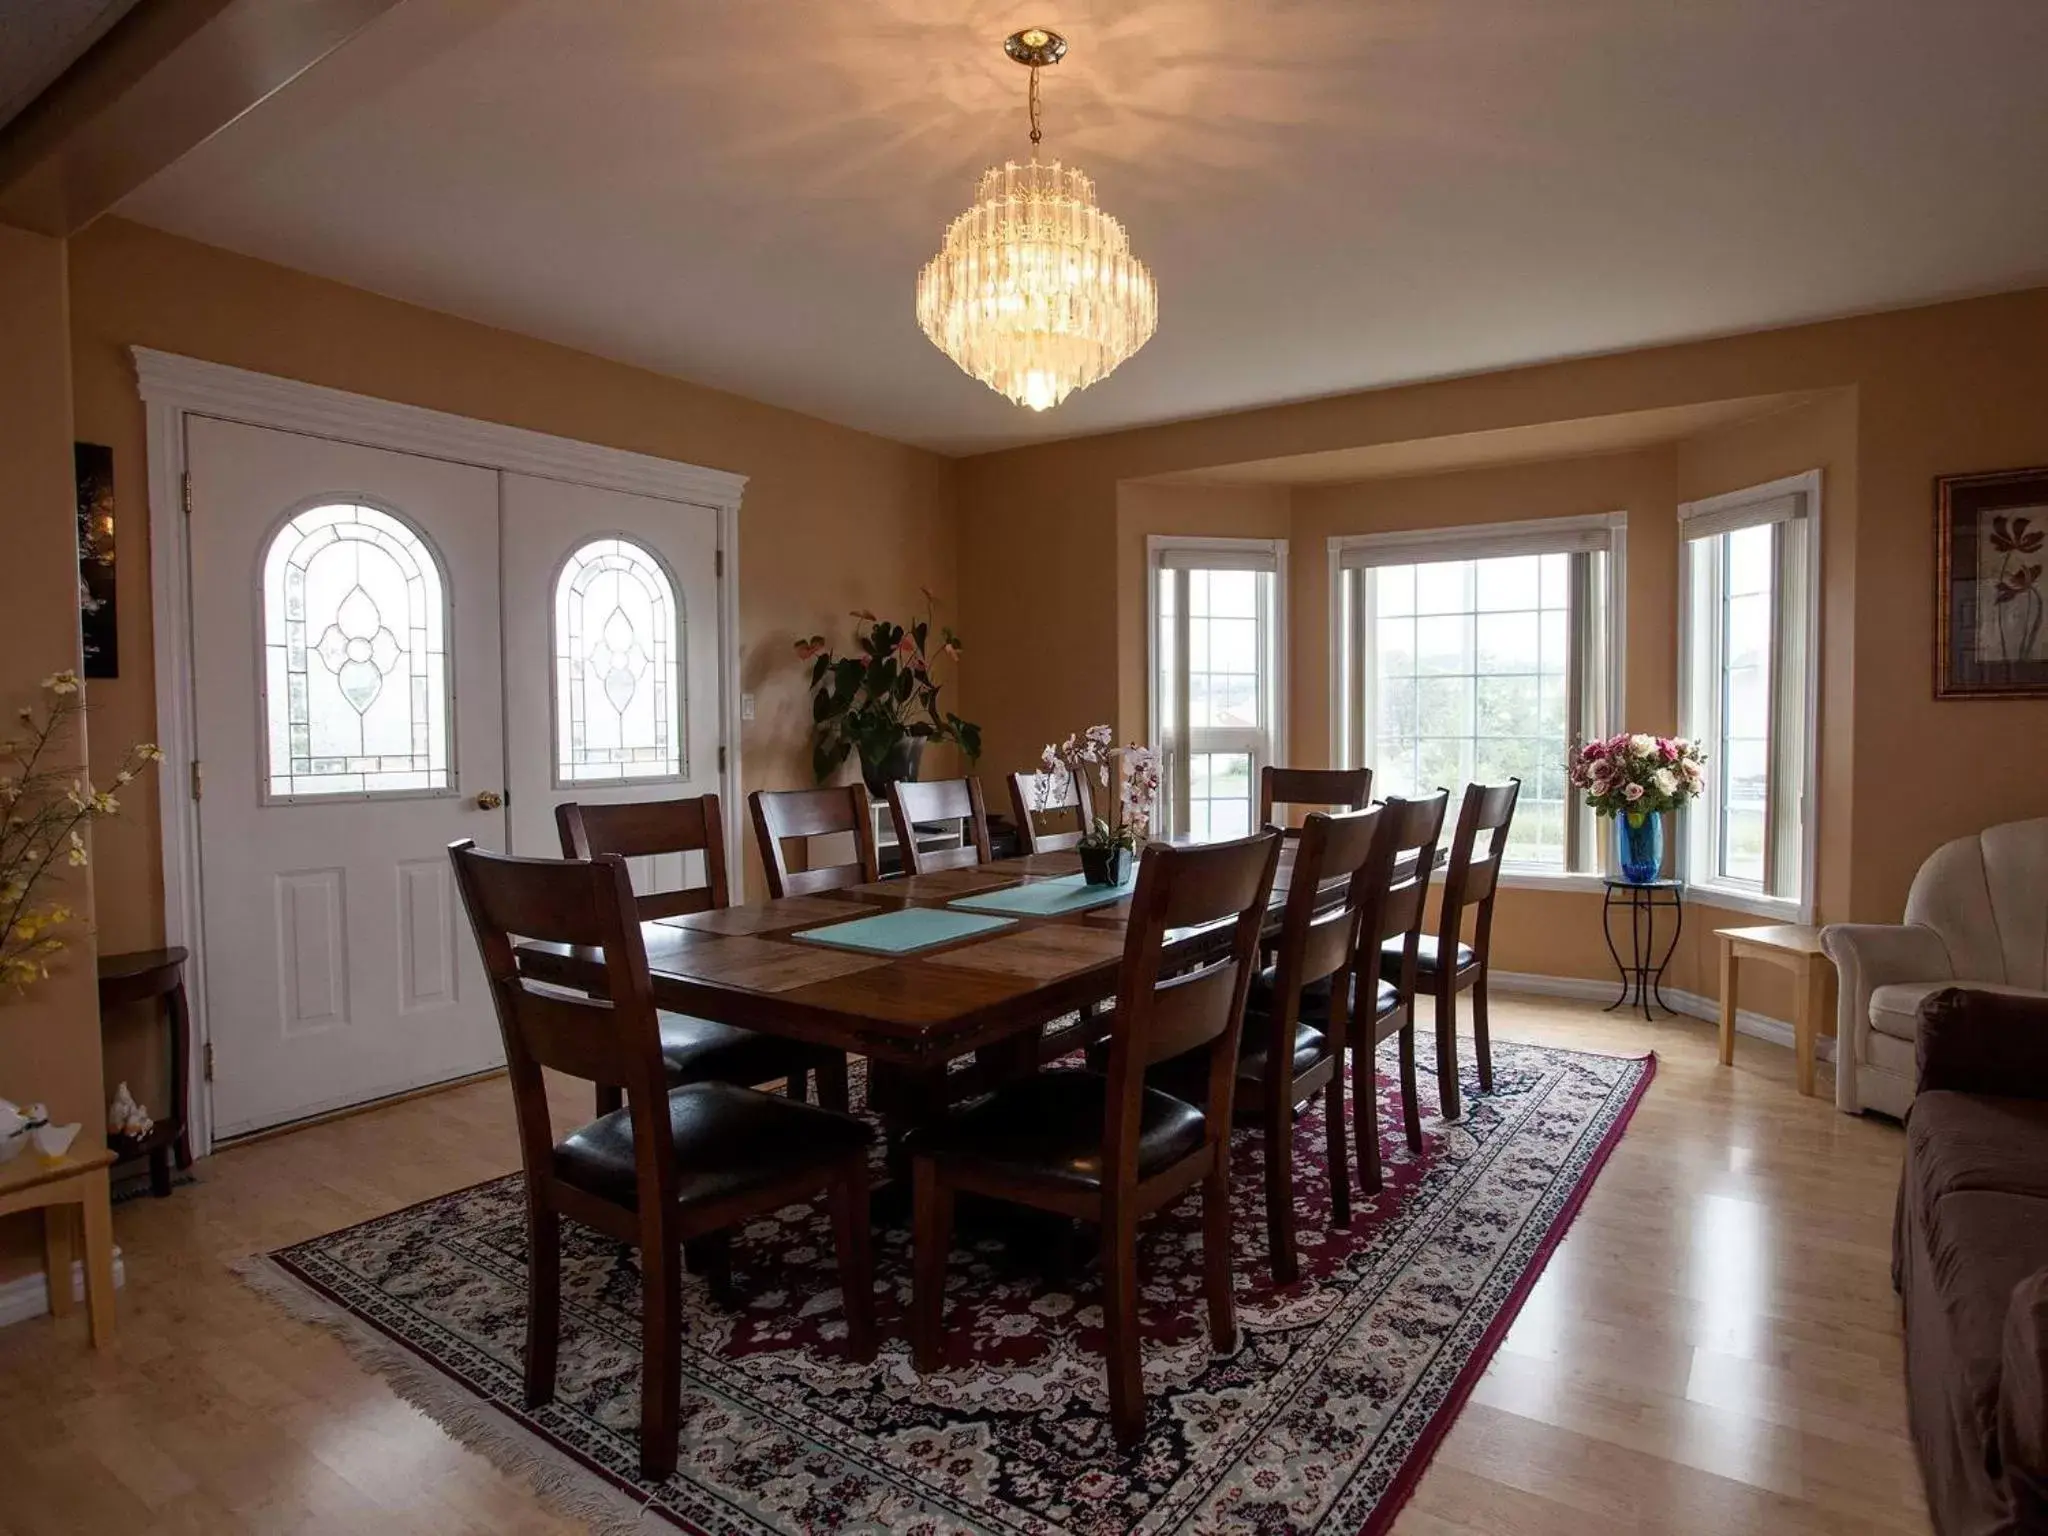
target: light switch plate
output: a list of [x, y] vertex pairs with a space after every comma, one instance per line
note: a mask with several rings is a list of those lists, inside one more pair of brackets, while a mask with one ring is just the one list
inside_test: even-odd
[[751, 722], [755, 717], [755, 696], [750, 692], [743, 692], [740, 699], [740, 719], [744, 722]]

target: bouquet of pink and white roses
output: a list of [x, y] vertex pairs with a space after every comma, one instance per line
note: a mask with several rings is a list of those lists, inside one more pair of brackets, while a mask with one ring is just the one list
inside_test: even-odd
[[1584, 793], [1586, 805], [1600, 815], [1626, 817], [1632, 826], [1640, 826], [1648, 816], [1674, 809], [1703, 792], [1705, 756], [1697, 742], [1681, 738], [1623, 732], [1608, 738], [1573, 744], [1566, 763], [1569, 782]]

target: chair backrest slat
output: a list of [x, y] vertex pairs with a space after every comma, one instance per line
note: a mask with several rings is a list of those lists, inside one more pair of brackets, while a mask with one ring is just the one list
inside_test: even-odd
[[1435, 795], [1411, 800], [1390, 799], [1380, 807], [1380, 820], [1373, 853], [1366, 870], [1367, 899], [1361, 922], [1355, 980], [1361, 1007], [1374, 995], [1381, 972], [1380, 948], [1386, 939], [1402, 939], [1401, 995], [1413, 994], [1420, 937], [1424, 929], [1427, 901], [1448, 801], [1448, 791], [1439, 790]]
[[[1373, 895], [1367, 876], [1379, 838], [1383, 810], [1372, 808], [1342, 813], [1312, 812], [1306, 819], [1297, 838], [1275, 963], [1274, 1003], [1268, 1014], [1270, 1062], [1289, 1058], [1303, 987], [1350, 971], [1355, 962], [1363, 914]], [[1341, 1031], [1348, 1011], [1342, 988], [1333, 988], [1331, 1028]]]
[[[1008, 780], [1012, 811], [1026, 854], [1072, 849], [1077, 846], [1093, 818], [1091, 788], [1086, 779], [1064, 773], [1010, 773]], [[1049, 825], [1070, 820], [1071, 826]]]
[[642, 921], [726, 907], [730, 902], [720, 803], [715, 793], [683, 799], [606, 804], [561, 803], [555, 809], [563, 857], [587, 860], [606, 853], [630, 859], [696, 852], [703, 856], [705, 885], [638, 894], [635, 904]]
[[1361, 810], [1369, 804], [1372, 769], [1363, 767], [1346, 769], [1301, 769], [1266, 765], [1260, 772], [1260, 823], [1275, 826], [1275, 806]]
[[[643, 1211], [672, 1197], [676, 1175], [668, 1145], [666, 1077], [644, 946], [625, 861], [615, 854], [588, 861], [537, 860], [485, 852], [466, 839], [448, 847], [455, 878], [478, 943], [504, 1043], [524, 1164], [529, 1178], [551, 1178], [553, 1135], [543, 1071], [544, 1067], [625, 1091], [632, 1120]], [[518, 968], [514, 945], [521, 940], [588, 948], [602, 957], [609, 997], [593, 999], [531, 981]]]
[[[905, 873], [913, 875], [988, 863], [991, 856], [985, 807], [979, 778], [935, 781], [899, 781], [889, 786], [889, 805]], [[962, 844], [957, 848], [919, 850], [915, 833], [916, 824], [955, 820], [962, 824]]]
[[[1466, 788], [1446, 870], [1443, 901], [1439, 919], [1440, 941], [1447, 953], [1458, 942], [1464, 909], [1471, 905], [1480, 908], [1475, 922], [1475, 947], [1483, 953], [1489, 933], [1494, 900], [1521, 781], [1515, 777], [1500, 785], [1470, 784]], [[1482, 834], [1486, 840], [1483, 848], [1478, 845]]]
[[[880, 875], [869, 795], [862, 784], [794, 791], [754, 791], [749, 798], [750, 810], [771, 896], [777, 898], [841, 889], [878, 880]], [[856, 855], [851, 863], [800, 870], [791, 868], [785, 845], [789, 840], [839, 834], [851, 834]]]
[[[1204, 1110], [1211, 1140], [1228, 1135], [1239, 1028], [1280, 853], [1281, 834], [1269, 828], [1245, 839], [1190, 847], [1153, 844], [1144, 850], [1130, 909], [1109, 1060], [1110, 1110], [1103, 1141], [1105, 1188], [1124, 1189], [1135, 1182], [1139, 1116], [1146, 1068], [1158, 1061], [1208, 1047], [1208, 1091]], [[1179, 974], [1162, 975], [1169, 931], [1212, 928], [1222, 952]]]

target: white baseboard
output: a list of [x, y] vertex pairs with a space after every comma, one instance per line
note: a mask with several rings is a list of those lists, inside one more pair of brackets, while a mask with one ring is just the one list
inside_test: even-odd
[[[1614, 1000], [1620, 982], [1577, 977], [1563, 977], [1540, 974], [1496, 971], [1488, 973], [1490, 982], [1497, 983], [1503, 990], [1608, 1003]], [[1745, 1009], [1737, 1009], [1736, 1033], [1790, 1048], [1795, 1044], [1790, 1022]], [[1663, 1000], [1674, 1012], [1718, 1024], [1719, 1001], [1673, 987], [1662, 988]], [[1833, 1061], [1835, 1053], [1835, 1039], [1823, 1035], [1815, 1041], [1816, 1061]], [[1625, 1010], [1616, 1009], [1616, 1017], [1626, 1017]]]
[[[0, 1328], [46, 1314], [50, 1311], [48, 1291], [44, 1275], [37, 1271], [0, 1284]], [[82, 1261], [74, 1259], [72, 1267], [72, 1286], [74, 1300], [82, 1302], [85, 1296], [84, 1269]], [[116, 1246], [113, 1267], [114, 1283], [117, 1289], [125, 1285], [125, 1265], [120, 1249]]]

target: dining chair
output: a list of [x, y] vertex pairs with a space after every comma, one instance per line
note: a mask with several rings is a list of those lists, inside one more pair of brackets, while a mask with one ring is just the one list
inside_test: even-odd
[[[695, 852], [701, 855], [706, 878], [704, 885], [635, 895], [635, 905], [641, 921], [724, 908], [730, 904], [719, 797], [709, 794], [681, 799], [610, 804], [560, 803], [555, 811], [563, 857], [585, 861], [607, 853], [629, 859]], [[848, 1067], [843, 1053], [761, 1032], [663, 1010], [658, 1014], [662, 1053], [672, 1084], [712, 1080], [754, 1085], [783, 1080], [790, 1098], [804, 1098], [807, 1081], [815, 1080], [818, 1103], [842, 1112], [848, 1108]], [[620, 1086], [600, 1083], [595, 1093], [599, 1116], [620, 1108]]]
[[[561, 1222], [567, 1218], [638, 1250], [641, 1281], [641, 1471], [655, 1481], [672, 1476], [678, 1454], [683, 1246], [708, 1239], [725, 1265], [731, 1228], [824, 1191], [830, 1199], [850, 1356], [864, 1364], [876, 1353], [868, 1201], [868, 1128], [852, 1117], [721, 1081], [669, 1086], [642, 937], [625, 861], [613, 854], [586, 861], [535, 860], [482, 852], [468, 839], [449, 845], [455, 877], [481, 953], [504, 1043], [527, 1193], [528, 1311], [525, 1347], [525, 1401], [533, 1409], [553, 1400], [561, 1319]], [[540, 986], [519, 974], [512, 936], [601, 950], [610, 980], [608, 998], [595, 999]], [[626, 1105], [557, 1141], [547, 1098], [544, 1069], [625, 1088]]]
[[[789, 791], [753, 791], [748, 800], [771, 898], [780, 899], [876, 882], [880, 875], [870, 799], [864, 786], [857, 783], [830, 788]], [[785, 846], [788, 841], [838, 834], [852, 835], [855, 859], [848, 863], [800, 870], [791, 868]]]
[[[979, 778], [973, 777], [934, 781], [899, 781], [889, 786], [889, 804], [905, 874], [916, 875], [986, 863], [991, 859], [986, 812]], [[916, 825], [955, 819], [962, 824], [962, 839], [959, 847], [921, 850], [915, 836]]]
[[[1110, 1419], [1118, 1443], [1128, 1448], [1140, 1437], [1145, 1419], [1138, 1326], [1136, 1223], [1199, 1184], [1202, 1190], [1204, 1283], [1212, 1345], [1230, 1350], [1236, 1334], [1230, 1271], [1229, 1139], [1239, 1030], [1279, 854], [1281, 836], [1269, 829], [1235, 841], [1188, 847], [1153, 844], [1145, 850], [1131, 903], [1107, 1070], [1061, 1069], [1015, 1080], [963, 1112], [920, 1131], [913, 1145], [914, 1224], [913, 1349], [916, 1369], [929, 1373], [940, 1364], [943, 1298], [956, 1195], [965, 1192], [1032, 1207], [1100, 1227]], [[1200, 1106], [1146, 1084], [1148, 1068], [1207, 1047]], [[1227, 951], [1213, 949], [1192, 966], [1178, 957], [1167, 973], [1166, 932], [1230, 920]]]
[[[1025, 855], [1074, 849], [1093, 820], [1091, 788], [1084, 776], [1060, 772], [1012, 773], [1007, 776], [1012, 810]], [[1072, 812], [1072, 826], [1048, 826], [1066, 820]]]
[[[1362, 915], [1373, 893], [1367, 881], [1383, 812], [1376, 808], [1337, 814], [1313, 812], [1304, 821], [1295, 850], [1274, 963], [1252, 977], [1236, 1069], [1234, 1120], [1261, 1128], [1265, 1175], [1269, 1265], [1276, 1285], [1298, 1280], [1292, 1131], [1299, 1111], [1321, 1094], [1324, 1099], [1332, 1226], [1349, 1226], [1350, 1214], [1342, 1060], [1349, 1024], [1349, 978], [1356, 965]], [[1183, 1080], [1176, 1061], [1155, 1072], [1153, 1081], [1170, 1091]]]
[[[1352, 1110], [1360, 1184], [1367, 1194], [1377, 1194], [1384, 1186], [1379, 1146], [1377, 1046], [1397, 1035], [1405, 1140], [1411, 1152], [1421, 1153], [1423, 1140], [1418, 1094], [1415, 1031], [1416, 956], [1426, 923], [1427, 901], [1448, 801], [1447, 789], [1431, 796], [1383, 802], [1375, 847], [1366, 871], [1367, 899], [1360, 920], [1359, 960], [1351, 995], [1348, 1038], [1352, 1069]], [[1385, 946], [1394, 946], [1401, 960], [1392, 980], [1381, 974]]]
[[[1446, 868], [1436, 934], [1423, 933], [1414, 946], [1415, 989], [1434, 998], [1439, 1106], [1445, 1119], [1456, 1119], [1461, 1113], [1456, 1025], [1457, 993], [1471, 989], [1475, 1053], [1482, 1091], [1491, 1092], [1493, 1084], [1487, 1005], [1487, 976], [1491, 926], [1501, 867], [1521, 780], [1515, 777], [1501, 785], [1467, 784]], [[1405, 964], [1399, 939], [1389, 938], [1382, 945], [1381, 978], [1396, 982]], [[1465, 909], [1476, 908], [1471, 945], [1461, 940]]]
[[1260, 825], [1276, 825], [1274, 814], [1276, 805], [1348, 810], [1362, 809], [1370, 803], [1371, 769], [1364, 767], [1345, 769], [1300, 769], [1267, 765], [1260, 768]]

